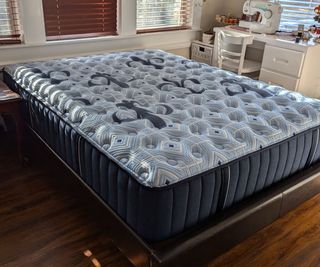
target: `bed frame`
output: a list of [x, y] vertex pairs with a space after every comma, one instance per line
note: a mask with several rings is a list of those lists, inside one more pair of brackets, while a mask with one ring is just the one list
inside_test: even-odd
[[140, 267], [175, 266], [200, 266], [205, 264], [222, 254], [251, 235], [263, 228], [290, 211], [305, 201], [320, 193], [320, 162], [267, 189], [245, 200], [229, 209], [218, 214], [208, 221], [197, 226], [183, 233], [164, 241], [156, 243], [149, 243], [140, 238], [94, 191], [86, 185], [83, 181], [46, 143], [30, 126], [31, 131], [41, 142], [77, 179], [72, 179], [72, 183], [80, 184], [79, 189], [79, 194], [84, 193], [89, 201], [93, 211], [102, 219], [111, 238], [115, 244], [135, 266]]
[[156, 243], [148, 243], [143, 240], [107, 205], [103, 201], [93, 190], [86, 185], [83, 181], [44, 141], [37, 133], [30, 128], [32, 132], [41, 142], [78, 180], [73, 179], [73, 182], [81, 183], [81, 190], [80, 194], [85, 193], [89, 200], [92, 204], [93, 210], [106, 225], [111, 238], [115, 244], [134, 265], [138, 267], [183, 266], [201, 266], [211, 261], [245, 239], [295, 208], [300, 204], [316, 195], [320, 192], [320, 162], [307, 169], [300, 172], [270, 188], [245, 200], [229, 209], [215, 216], [211, 220], [168, 240]]

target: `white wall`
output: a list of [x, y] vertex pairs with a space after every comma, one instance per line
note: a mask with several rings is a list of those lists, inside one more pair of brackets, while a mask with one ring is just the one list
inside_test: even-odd
[[168, 51], [172, 51], [181, 50], [188, 51], [192, 40], [199, 39], [199, 31], [195, 30], [184, 30], [182, 31], [162, 32], [142, 34], [141, 35], [119, 36], [102, 37], [48, 42], [40, 44], [33, 44], [11, 45], [0, 47], [0, 66], [15, 63], [54, 58], [69, 57], [80, 55], [87, 55], [97, 53], [102, 53], [116, 51], [121, 51], [137, 49], [145, 49], [149, 48], [156, 49], [160, 49]]
[[233, 15], [237, 16], [241, 16], [242, 12], [242, 8], [245, 1], [246, 0], [206, 0], [203, 4], [202, 16], [201, 23], [201, 29], [203, 30], [207, 30], [214, 25], [215, 21], [215, 18], [216, 14], [226, 14], [230, 13]]
[[190, 48], [184, 48], [180, 49], [171, 49], [166, 51], [180, 56], [182, 56], [188, 58], [190, 58]]
[[242, 8], [245, 1], [246, 0], [223, 0], [224, 5], [222, 10], [224, 14], [226, 14], [230, 13], [236, 16], [241, 16], [242, 12]]
[[201, 29], [204, 31], [208, 30], [212, 27], [215, 20], [215, 15], [217, 14], [221, 14], [221, 13], [223, 9], [224, 0], [207, 0], [203, 2], [202, 12], [201, 25]]

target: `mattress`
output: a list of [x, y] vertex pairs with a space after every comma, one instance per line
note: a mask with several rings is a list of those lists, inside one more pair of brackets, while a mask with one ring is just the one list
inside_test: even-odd
[[25, 107], [30, 125], [57, 153], [131, 228], [148, 241], [159, 241], [180, 233], [208, 219], [218, 212], [261, 190], [270, 186], [317, 161], [320, 156], [319, 135], [320, 113], [320, 102], [295, 92], [289, 92], [278, 86], [272, 86], [158, 50], [144, 50], [13, 65], [5, 68], [5, 78], [10, 87], [20, 92], [25, 102]]

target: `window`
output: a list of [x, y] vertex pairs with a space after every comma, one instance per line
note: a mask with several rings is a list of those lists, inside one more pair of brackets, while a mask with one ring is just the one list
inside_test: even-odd
[[304, 24], [305, 28], [315, 24], [314, 17], [315, 16], [314, 9], [316, 6], [320, 4], [320, 0], [279, 0], [283, 8], [283, 12], [281, 18], [280, 26], [280, 30], [287, 31], [297, 30], [298, 24]]
[[116, 35], [117, 29], [117, 0], [43, 0], [43, 5], [47, 40], [71, 39], [76, 38], [90, 37], [112, 35]]
[[0, 44], [14, 44], [21, 43], [20, 32], [20, 26], [18, 14], [18, 9], [17, 2], [14, 0], [0, 0]]
[[147, 32], [167, 30], [182, 29], [190, 28], [191, 18], [191, 12], [192, 0], [137, 0], [137, 28], [138, 32]]

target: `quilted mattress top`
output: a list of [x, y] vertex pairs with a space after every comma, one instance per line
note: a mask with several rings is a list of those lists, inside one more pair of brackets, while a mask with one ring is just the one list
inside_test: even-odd
[[320, 119], [320, 102], [276, 86], [272, 86], [206, 65], [198, 63], [158, 50], [143, 50], [37, 62], [7, 66], [6, 70], [20, 86], [27, 90], [56, 112], [79, 133], [91, 142], [144, 185], [152, 187], [162, 187], [202, 173], [238, 158], [288, 138], [300, 132], [319, 125]]

